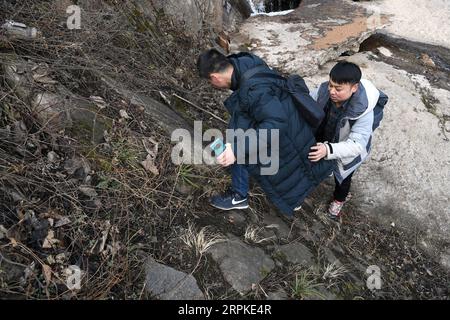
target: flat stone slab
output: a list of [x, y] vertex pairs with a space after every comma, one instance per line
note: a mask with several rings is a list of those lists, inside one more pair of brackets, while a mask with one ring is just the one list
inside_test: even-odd
[[313, 266], [314, 264], [313, 254], [311, 252], [307, 247], [302, 244], [298, 242], [294, 242], [287, 245], [281, 246], [276, 249], [275, 253], [280, 254], [290, 263], [307, 267]]
[[152, 295], [161, 300], [205, 300], [205, 297], [202, 291], [198, 287], [196, 279], [192, 276], [176, 270], [172, 268], [156, 262], [153, 258], [149, 258], [146, 264], [146, 288]]
[[284, 300], [288, 300], [289, 298], [288, 294], [282, 289], [279, 290], [275, 292], [271, 292], [267, 294], [267, 300], [278, 301]]
[[326, 260], [329, 264], [334, 264], [339, 267], [339, 266], [343, 266], [342, 262], [336, 257], [332, 250], [328, 248], [324, 248], [323, 251], [323, 255]]
[[274, 261], [266, 255], [262, 249], [250, 246], [237, 239], [233, 239], [215, 245], [207, 251], [219, 265], [225, 279], [233, 288], [241, 294], [244, 294], [252, 290], [252, 286], [258, 283], [265, 278], [265, 276], [271, 272], [275, 266]]
[[291, 236], [291, 231], [290, 226], [289, 226], [279, 217], [274, 213], [266, 213], [264, 216], [264, 221], [263, 221], [266, 227], [274, 230], [278, 237], [278, 238], [283, 239], [287, 239]]

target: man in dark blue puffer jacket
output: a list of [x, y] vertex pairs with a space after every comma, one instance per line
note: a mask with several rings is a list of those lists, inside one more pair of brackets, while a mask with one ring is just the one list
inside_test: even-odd
[[[242, 53], [226, 57], [216, 50], [212, 49], [200, 55], [197, 64], [200, 76], [208, 80], [212, 86], [218, 89], [231, 89], [233, 93], [224, 103], [231, 116], [229, 129], [236, 130], [241, 129], [245, 131], [254, 129], [258, 133], [266, 130], [270, 133], [265, 140], [259, 136], [256, 145], [246, 140], [241, 144], [242, 148], [238, 147], [239, 143], [234, 139], [228, 142], [226, 150], [217, 159], [218, 163], [225, 167], [231, 167], [232, 177], [232, 188], [225, 194], [211, 197], [211, 205], [222, 210], [243, 209], [248, 208], [249, 174], [258, 182], [271, 201], [281, 212], [290, 217], [299, 209], [307, 196], [326, 178], [331, 174], [333, 165], [329, 162], [323, 160], [313, 164], [308, 158], [310, 148], [316, 144], [314, 132], [297, 110], [290, 94], [285, 89], [285, 80], [280, 77], [253, 77], [243, 82], [243, 77], [248, 71], [262, 66], [267, 68], [267, 72], [276, 72], [269, 68], [263, 60], [256, 56], [248, 53]], [[268, 144], [269, 153], [279, 153], [279, 167], [278, 171], [270, 175], [261, 174], [263, 168], [268, 166], [258, 160], [256, 164], [236, 162], [237, 159], [248, 159], [252, 149], [257, 151], [263, 143]], [[271, 144], [270, 132], [276, 132], [280, 135], [276, 145]]]

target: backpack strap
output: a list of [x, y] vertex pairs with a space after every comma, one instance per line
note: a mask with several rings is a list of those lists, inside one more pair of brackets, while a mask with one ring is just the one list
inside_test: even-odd
[[241, 77], [240, 81], [241, 85], [247, 82], [251, 79], [258, 78], [269, 78], [282, 80], [286, 80], [285, 78], [271, 70], [266, 66], [262, 65], [252, 68], [246, 71]]

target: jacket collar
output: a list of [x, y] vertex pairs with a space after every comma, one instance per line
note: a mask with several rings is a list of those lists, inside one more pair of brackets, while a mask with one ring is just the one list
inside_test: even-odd
[[230, 60], [230, 62], [233, 66], [233, 71], [231, 79], [231, 88], [229, 88], [233, 91], [237, 91], [239, 89], [240, 73], [233, 60]]
[[[355, 120], [365, 114], [368, 108], [368, 104], [367, 95], [364, 86], [360, 82], [358, 92], [354, 93], [350, 99], [346, 101], [343, 107], [345, 111], [345, 118]], [[328, 82], [322, 83], [319, 93], [319, 98], [318, 103], [324, 108], [330, 100], [330, 95], [328, 89]]]

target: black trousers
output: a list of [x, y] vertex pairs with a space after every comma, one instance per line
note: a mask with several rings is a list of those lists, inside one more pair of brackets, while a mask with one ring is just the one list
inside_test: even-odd
[[345, 202], [347, 197], [349, 194], [351, 186], [352, 178], [354, 173], [353, 173], [343, 181], [340, 185], [339, 182], [335, 177], [336, 186], [334, 194], [334, 199], [340, 202]]

